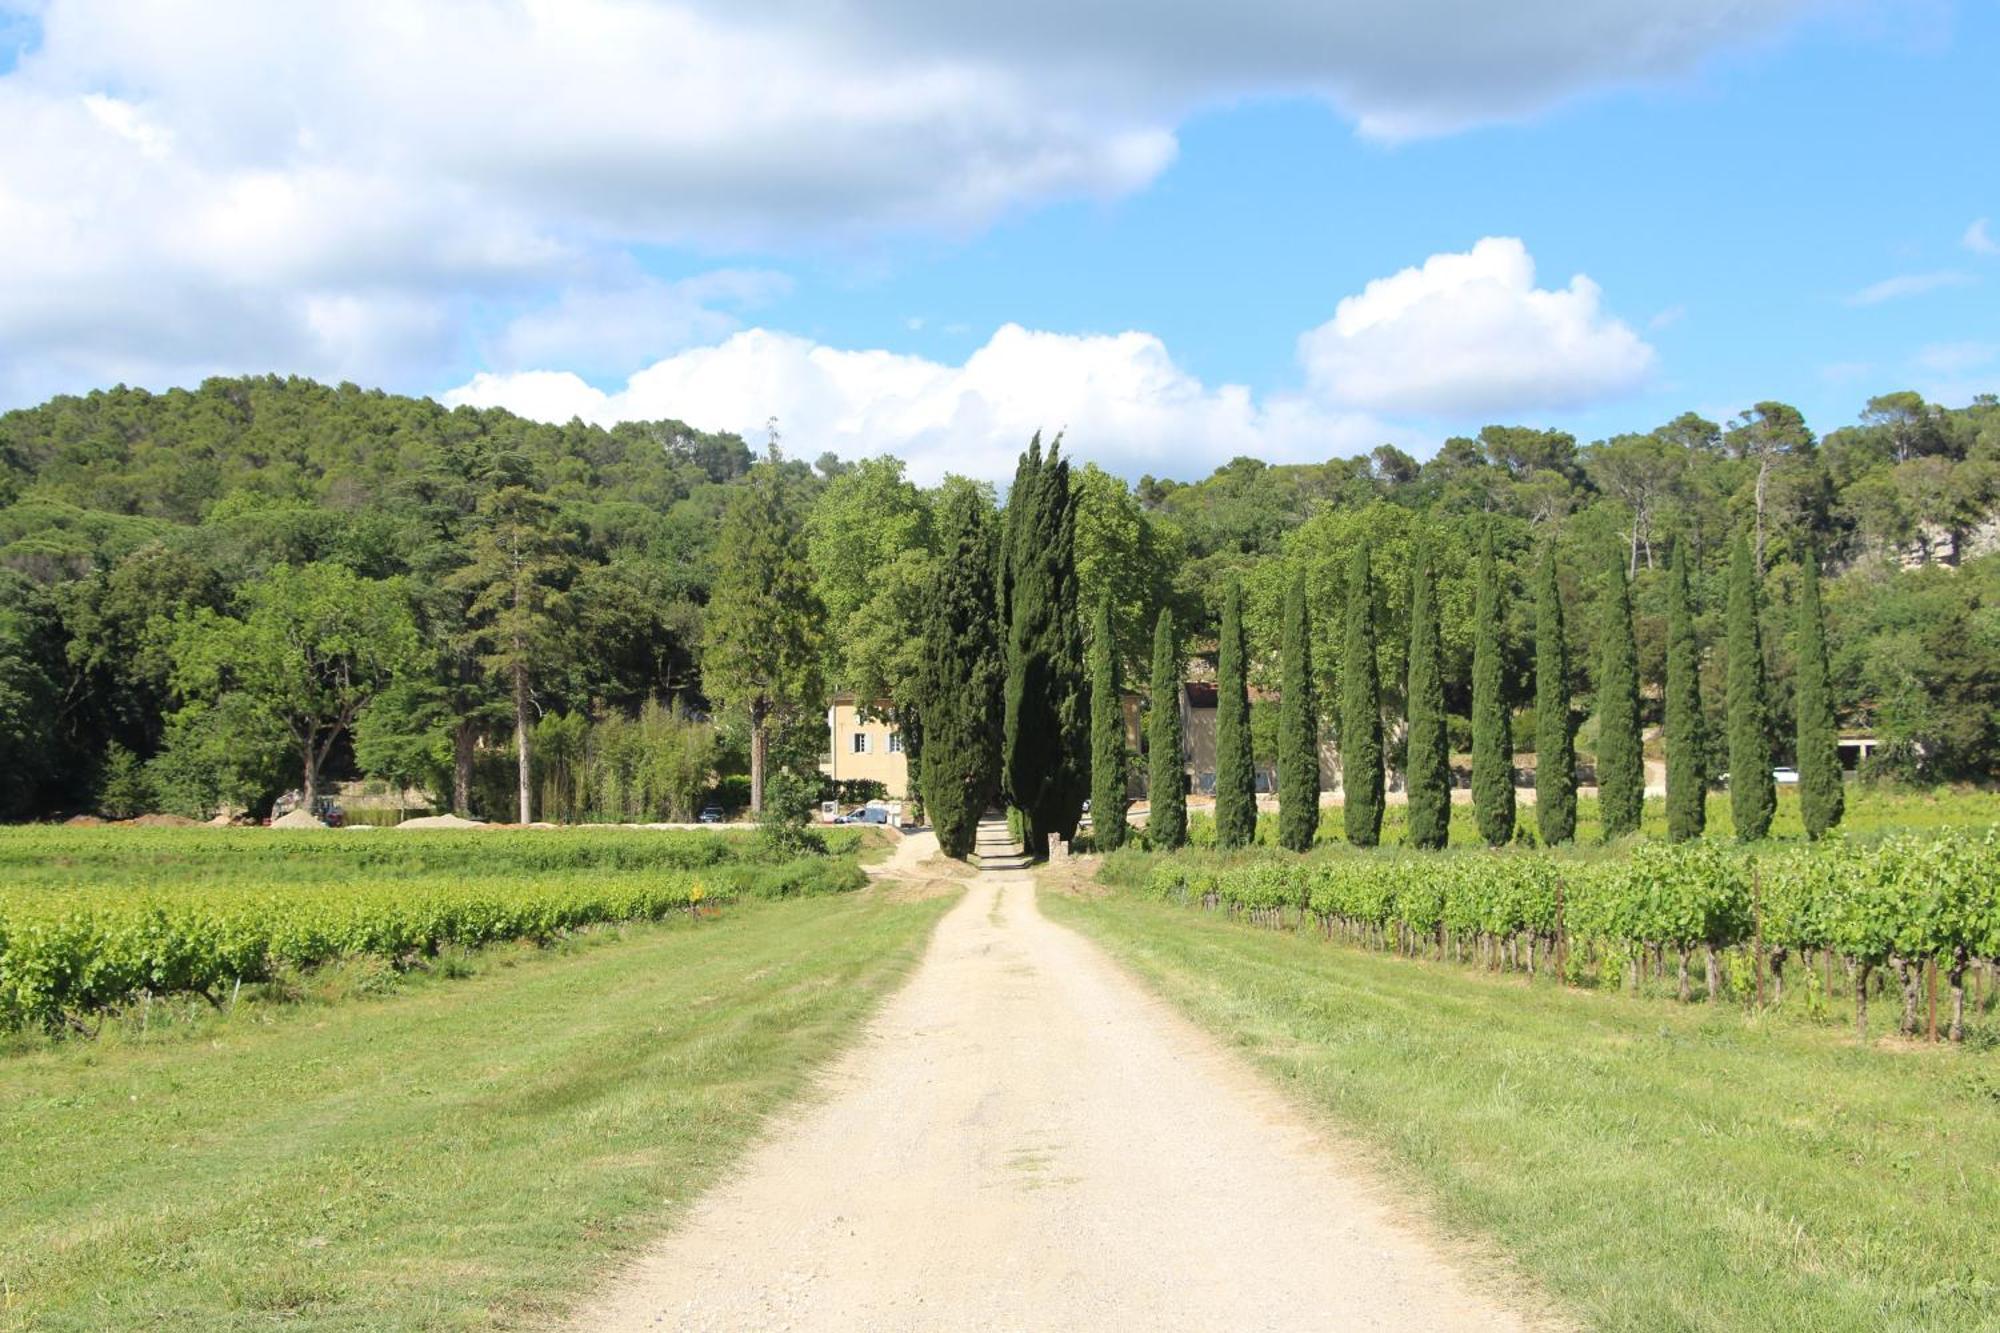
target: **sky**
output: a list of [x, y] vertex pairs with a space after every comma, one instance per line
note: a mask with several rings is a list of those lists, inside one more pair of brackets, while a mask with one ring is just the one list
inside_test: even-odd
[[0, 409], [123, 382], [160, 390], [215, 374], [296, 373], [560, 420], [674, 419], [763, 441], [772, 420], [789, 454], [898, 455], [923, 482], [952, 471], [1001, 480], [1031, 431], [1063, 432], [1069, 452], [1125, 476], [1199, 477], [1237, 455], [1310, 462], [1396, 443], [1418, 455], [1490, 421], [1563, 428], [1588, 441], [1696, 411], [1721, 421], [1766, 398], [1796, 403], [1822, 433], [1854, 420], [1871, 395], [1910, 387], [1951, 406], [2000, 389], [2000, 105], [1990, 93], [2000, 34], [1996, 0], [1289, 0], [955, 3], [950, 0], [354, 0], [305, 8], [248, 0], [0, 0]]

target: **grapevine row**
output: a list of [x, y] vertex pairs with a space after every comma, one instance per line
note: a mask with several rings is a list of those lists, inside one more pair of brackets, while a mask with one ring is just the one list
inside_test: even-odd
[[1220, 861], [1186, 854], [1161, 860], [1149, 871], [1148, 890], [1162, 899], [1215, 906], [1275, 925], [1291, 914], [1361, 942], [1443, 957], [1559, 969], [1572, 978], [1633, 976], [1648, 962], [1677, 954], [1682, 998], [1688, 998], [1687, 965], [1697, 949], [1706, 960], [1710, 995], [1717, 993], [1722, 954], [1749, 949], [1759, 976], [1767, 962], [1781, 988], [1786, 959], [1816, 954], [1842, 958], [1855, 974], [1859, 1023], [1865, 1033], [1867, 984], [1877, 969], [1891, 968], [1904, 992], [1903, 1030], [1913, 1030], [1922, 971], [1934, 962], [1953, 989], [1952, 1037], [1963, 1035], [1963, 985], [1969, 965], [2000, 961], [2000, 829], [1926, 837], [1898, 836], [1864, 844], [1835, 840], [1783, 849], [1745, 849], [1713, 841], [1642, 845], [1620, 859], [1594, 860], [1542, 852], [1474, 852], [1424, 857], [1389, 854]]

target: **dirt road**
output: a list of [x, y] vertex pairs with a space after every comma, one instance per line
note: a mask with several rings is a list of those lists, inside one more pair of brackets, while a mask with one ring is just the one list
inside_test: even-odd
[[1041, 917], [1028, 874], [989, 863], [941, 924], [921, 968], [832, 1072], [826, 1097], [771, 1133], [731, 1179], [702, 1199], [672, 1236], [622, 1276], [576, 1323], [583, 1329], [1508, 1329], [1524, 1325], [1396, 1216], [1396, 1200], [1361, 1178], [1233, 1057], [1141, 989], [1087, 941]]

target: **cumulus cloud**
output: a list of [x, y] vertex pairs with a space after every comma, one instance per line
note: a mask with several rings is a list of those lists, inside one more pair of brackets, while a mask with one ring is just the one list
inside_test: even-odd
[[[251, 0], [34, 0], [30, 38], [0, 81], [0, 251], [36, 259], [0, 272], [0, 358], [14, 382], [268, 367], [400, 379], [463, 346], [479, 312], [550, 302], [552, 311], [497, 336], [495, 351], [523, 356], [579, 336], [594, 311], [623, 328], [665, 327], [668, 336], [714, 336], [716, 324], [657, 288], [625, 302], [593, 286], [638, 246], [693, 246], [708, 252], [849, 242], [917, 229], [965, 230], [1052, 198], [1113, 197], [1146, 185], [1174, 158], [1176, 125], [1199, 108], [1248, 94], [1322, 97], [1375, 137], [1410, 137], [1527, 115], [1603, 86], [1678, 78], [1712, 52], [1776, 31], [1818, 0], [1602, 0], [1594, 4], [1261, 0], [1220, 7], [1030, 1], [1008, 7], [887, 0], [780, 0], [754, 7], [714, 0], [360, 0], [308, 7]], [[371, 324], [391, 330], [393, 344], [365, 342]]]
[[1602, 311], [1599, 285], [1580, 273], [1563, 289], [1536, 288], [1534, 260], [1518, 238], [1485, 238], [1468, 252], [1434, 255], [1423, 264], [1369, 283], [1361, 293], [1341, 300], [1331, 320], [1301, 336], [1299, 351], [1310, 382], [1324, 399], [1346, 407], [1429, 416], [1572, 407], [1632, 390], [1644, 381], [1654, 364], [1654, 351], [1630, 327]]
[[2000, 254], [2000, 245], [1991, 234], [1990, 219], [1982, 217], [1969, 225], [1963, 235], [1961, 243], [1965, 249], [1975, 254], [1990, 255]]
[[568, 371], [485, 372], [444, 396], [447, 403], [504, 407], [535, 419], [595, 421], [676, 418], [705, 429], [751, 434], [774, 414], [795, 451], [810, 457], [827, 448], [848, 457], [894, 451], [925, 481], [951, 471], [1000, 480], [1032, 431], [1065, 431], [1083, 456], [1130, 475], [1198, 476], [1243, 453], [1275, 461], [1318, 460], [1384, 443], [1420, 445], [1427, 431], [1415, 424], [1489, 411], [1561, 408], [1632, 389], [1649, 373], [1654, 353], [1629, 328], [1602, 312], [1597, 286], [1581, 274], [1559, 291], [1536, 289], [1533, 260], [1518, 239], [1488, 238], [1466, 253], [1441, 255], [1376, 283], [1339, 304], [1334, 318], [1299, 341], [1306, 390], [1258, 397], [1241, 385], [1209, 386], [1177, 365], [1163, 342], [1153, 334], [1071, 335], [1005, 325], [959, 366], [888, 351], [844, 350], [760, 327], [658, 360], [611, 393]]
[[601, 422], [672, 417], [700, 428], [754, 434], [774, 415], [792, 452], [809, 458], [826, 449], [850, 457], [893, 451], [908, 462], [915, 478], [932, 482], [948, 471], [998, 480], [1010, 475], [1018, 452], [1033, 432], [1064, 432], [1081, 455], [1126, 474], [1200, 475], [1227, 458], [1249, 453], [1275, 461], [1317, 459], [1412, 435], [1359, 414], [1331, 413], [1304, 398], [1279, 397], [1260, 403], [1242, 386], [1209, 387], [1177, 366], [1160, 340], [1150, 334], [1074, 335], [1032, 331], [1010, 323], [958, 366], [889, 351], [850, 351], [763, 329], [743, 330], [717, 345], [683, 351], [639, 371], [617, 392], [604, 392], [567, 372], [483, 373], [443, 397], [451, 405], [498, 406], [541, 420]]

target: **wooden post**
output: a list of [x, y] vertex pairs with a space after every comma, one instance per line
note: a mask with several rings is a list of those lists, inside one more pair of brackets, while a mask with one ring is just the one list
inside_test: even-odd
[[1938, 1038], [1938, 978], [1936, 957], [1929, 959], [1927, 971], [1928, 977], [1929, 1002], [1928, 1009], [1928, 1040], [1935, 1043]]
[[1755, 979], [1755, 1002], [1760, 1013], [1765, 1003], [1764, 975], [1764, 953], [1761, 929], [1761, 916], [1760, 869], [1753, 860], [1752, 870], [1753, 926], [1753, 968]]

